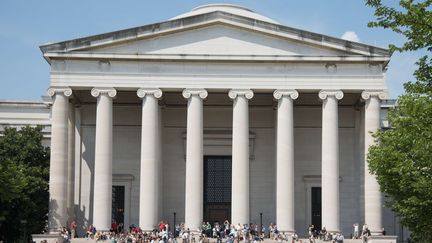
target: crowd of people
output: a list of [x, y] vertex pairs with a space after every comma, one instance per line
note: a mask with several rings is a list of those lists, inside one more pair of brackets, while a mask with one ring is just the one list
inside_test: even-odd
[[184, 224], [176, 225], [175, 235], [180, 237], [184, 243], [189, 242], [194, 242], [198, 240], [200, 242], [206, 242], [212, 238], [216, 240], [216, 242], [222, 242], [222, 240], [229, 242], [239, 241], [241, 240], [250, 242], [263, 240], [264, 236], [261, 230], [260, 232], [257, 224], [243, 224], [245, 225], [236, 224], [238, 225], [230, 224], [228, 220], [224, 220], [223, 224], [215, 223], [212, 225], [208, 222], [203, 222], [202, 226], [196, 232], [198, 232], [198, 235], [189, 229], [185, 228]]
[[[321, 229], [315, 229], [315, 226], [311, 224], [308, 228], [308, 233], [309, 241], [310, 243], [314, 243], [316, 239], [319, 239], [323, 241], [331, 241], [335, 243], [343, 243], [344, 241], [344, 236], [340, 233], [334, 233], [332, 234], [326, 230], [326, 226]], [[367, 242], [371, 235], [371, 232], [367, 224], [364, 224], [360, 232], [359, 228], [359, 224], [355, 223], [354, 225], [353, 223], [353, 232], [350, 237], [352, 239], [361, 239], [364, 241], [362, 242]], [[386, 233], [384, 228], [382, 228], [381, 234], [386, 236]]]
[[[279, 232], [276, 224], [272, 223], [266, 228], [253, 223], [249, 224], [231, 224], [227, 219], [221, 224], [216, 222], [213, 225], [209, 222], [204, 222], [199, 229], [190, 229], [185, 227], [184, 223], [176, 224], [172, 230], [166, 221], [161, 221], [152, 231], [146, 232], [139, 227], [132, 224], [129, 228], [125, 228], [123, 223], [112, 222], [111, 229], [105, 232], [99, 231], [91, 224], [84, 228], [85, 234], [80, 237], [101, 241], [108, 240], [112, 242], [121, 243], [190, 243], [194, 242], [199, 243], [209, 243], [210, 241], [218, 243], [224, 242], [229, 243], [239, 242], [241, 241], [254, 243], [268, 238], [276, 241], [280, 243], [284, 241], [300, 242], [299, 238], [296, 232], [288, 234]], [[308, 239], [310, 243], [314, 243], [318, 239], [325, 241], [330, 241], [336, 243], [344, 243], [344, 237], [341, 233], [332, 234], [327, 231], [325, 227], [321, 229], [316, 229], [314, 225], [310, 225], [307, 229]], [[360, 232], [358, 223], [353, 225], [354, 231], [350, 238], [357, 239], [362, 239], [365, 243], [371, 234], [366, 223]], [[77, 232], [77, 224], [73, 220], [69, 228], [63, 227], [61, 233], [66, 243], [72, 238], [78, 237]], [[385, 234], [384, 228], [382, 233]]]
[[[173, 239], [173, 235], [169, 232], [168, 227], [168, 223], [161, 221], [158, 227], [149, 232], [145, 232], [141, 230], [141, 228], [132, 224], [128, 229], [125, 229], [123, 223], [118, 223], [114, 220], [109, 231], [98, 231], [95, 226], [91, 224], [84, 228], [85, 234], [80, 236], [89, 239], [93, 239], [97, 241], [109, 241], [119, 243], [142, 243], [146, 242], [151, 243], [166, 243], [170, 242], [174, 243]], [[73, 238], [78, 238], [79, 236], [77, 233], [77, 226], [74, 220], [71, 224], [69, 229], [63, 226], [61, 233], [63, 237], [65, 242], [69, 242]]]

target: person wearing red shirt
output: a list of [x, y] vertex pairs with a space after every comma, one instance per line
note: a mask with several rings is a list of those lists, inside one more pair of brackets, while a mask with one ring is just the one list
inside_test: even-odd
[[76, 238], [76, 233], [77, 225], [75, 221], [72, 221], [70, 226], [71, 234], [71, 238]]
[[111, 225], [112, 231], [115, 233], [119, 233], [117, 232], [118, 230], [118, 225], [116, 221], [114, 219], [112, 222], [112, 227]]

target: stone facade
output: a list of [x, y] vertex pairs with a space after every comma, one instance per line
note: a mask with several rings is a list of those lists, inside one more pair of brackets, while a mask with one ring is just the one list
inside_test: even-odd
[[382, 196], [374, 179], [365, 168], [365, 151], [372, 142], [369, 132], [380, 128], [380, 102], [386, 99], [387, 88], [385, 74], [390, 55], [388, 50], [283, 26], [276, 22], [240, 6], [230, 5], [203, 6], [164, 22], [41, 46], [45, 58], [51, 66], [51, 86], [48, 93], [53, 98], [51, 126], [50, 230], [54, 232], [73, 218], [81, 225], [95, 224], [97, 229], [108, 230], [111, 222], [111, 188], [116, 185], [124, 187], [124, 224], [135, 224], [147, 231], [161, 219], [171, 222], [174, 211], [178, 222], [185, 222], [188, 227], [197, 228], [203, 220], [203, 179], [203, 156], [232, 156], [232, 191], [230, 217], [233, 223], [259, 222], [261, 212], [263, 224], [277, 223], [281, 231], [304, 233], [307, 225], [312, 223], [312, 190], [317, 187], [322, 188], [322, 207], [321, 222], [329, 231], [351, 233], [353, 223], [367, 223], [375, 235], [383, 228], [396, 228], [394, 216], [382, 208]]

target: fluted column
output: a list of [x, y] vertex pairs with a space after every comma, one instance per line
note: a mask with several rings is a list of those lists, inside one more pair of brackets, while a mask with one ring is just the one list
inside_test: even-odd
[[364, 130], [365, 140], [364, 166], [365, 170], [364, 187], [365, 198], [364, 196], [365, 206], [365, 221], [373, 235], [381, 234], [382, 224], [382, 199], [379, 185], [374, 175], [370, 174], [367, 159], [369, 146], [376, 144], [371, 134], [380, 129], [380, 99], [386, 99], [386, 93], [382, 91], [362, 91], [361, 97], [366, 101], [365, 110], [365, 132]]
[[339, 158], [338, 107], [338, 100], [343, 99], [343, 92], [339, 90], [323, 90], [319, 92], [319, 98], [323, 100], [322, 115], [322, 196], [322, 227], [326, 227], [327, 231], [332, 232], [340, 232], [340, 210], [339, 187]]
[[142, 98], [142, 118], [141, 141], [140, 181], [140, 196], [139, 219], [139, 225], [143, 231], [151, 231], [158, 222], [159, 210], [159, 179], [160, 171], [158, 149], [159, 145], [159, 130], [159, 114], [158, 99], [162, 97], [162, 91], [159, 89], [138, 89], [137, 93], [138, 97]]
[[253, 98], [253, 90], [230, 90], [228, 95], [233, 101], [233, 123], [232, 146], [232, 187], [231, 220], [233, 224], [246, 224], [250, 223], [250, 205], [249, 190], [250, 186], [249, 184], [250, 180], [249, 178], [250, 174], [249, 163], [249, 113], [248, 100]]
[[193, 230], [198, 230], [202, 223], [203, 217], [203, 99], [207, 98], [208, 92], [204, 89], [185, 89], [183, 92], [183, 97], [188, 99], [187, 116], [187, 129], [186, 152], [186, 173], [185, 218], [185, 226]]
[[295, 209], [294, 204], [295, 200], [294, 185], [295, 178], [294, 171], [294, 131], [293, 108], [293, 100], [298, 99], [298, 92], [295, 90], [276, 90], [274, 93], [274, 98], [278, 100], [277, 121], [277, 131], [276, 180], [276, 215], [278, 230], [282, 232], [294, 232]]
[[50, 88], [48, 91], [48, 95], [52, 97], [53, 103], [51, 112], [51, 145], [50, 149], [51, 153], [50, 158], [50, 167], [49, 190], [50, 195], [49, 208], [49, 213], [48, 226], [49, 232], [59, 232], [62, 226], [66, 226], [67, 220], [67, 190], [68, 168], [68, 122], [69, 98], [72, 94], [72, 89], [65, 87], [63, 88]]
[[93, 214], [93, 224], [97, 230], [104, 231], [108, 231], [111, 227], [112, 195], [112, 135], [113, 123], [112, 98], [116, 96], [116, 90], [112, 88], [93, 88], [91, 91], [92, 96], [97, 98], [96, 125], [95, 152], [94, 181]]
[[74, 213], [74, 203], [75, 181], [75, 109], [74, 104], [70, 103], [69, 102], [68, 123], [68, 171], [67, 194], [67, 199], [68, 221], [67, 219], [68, 224], [73, 221], [75, 216]]

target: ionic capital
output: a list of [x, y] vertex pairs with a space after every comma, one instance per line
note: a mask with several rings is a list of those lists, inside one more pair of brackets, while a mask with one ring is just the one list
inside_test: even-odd
[[96, 87], [91, 90], [91, 95], [96, 98], [103, 94], [105, 94], [112, 98], [114, 98], [115, 97], [117, 93], [116, 89], [112, 88], [106, 88]]
[[72, 90], [68, 87], [52, 87], [47, 90], [47, 94], [51, 97], [52, 97], [57, 94], [62, 93], [64, 96], [68, 97], [72, 95]]
[[273, 94], [274, 98], [278, 100], [282, 98], [284, 96], [291, 98], [293, 100], [297, 99], [299, 95], [298, 91], [296, 90], [292, 90], [279, 89], [275, 90]]
[[162, 91], [160, 89], [156, 88], [148, 89], [150, 88], [139, 88], [137, 91], [137, 95], [139, 98], [143, 98], [147, 95], [152, 95], [156, 98], [158, 99], [162, 97]]
[[334, 96], [337, 100], [341, 100], [343, 98], [344, 94], [341, 90], [321, 90], [318, 95], [320, 99], [324, 100], [328, 98], [330, 96]]
[[254, 95], [253, 91], [249, 89], [231, 89], [228, 94], [229, 98], [233, 99], [233, 100], [237, 98], [239, 96], [245, 96], [246, 99], [252, 99]]
[[388, 95], [387, 91], [383, 90], [364, 90], [361, 94], [361, 96], [363, 100], [367, 100], [371, 98], [369, 97], [375, 96], [379, 98], [381, 100], [387, 99]]
[[195, 95], [200, 97], [201, 99], [205, 99], [208, 95], [208, 94], [207, 90], [203, 89], [194, 89], [190, 88], [192, 89], [184, 89], [182, 93], [183, 97], [187, 99]]

